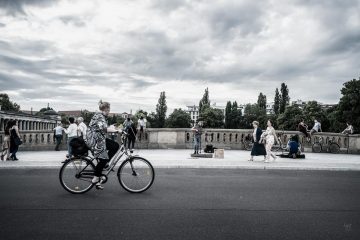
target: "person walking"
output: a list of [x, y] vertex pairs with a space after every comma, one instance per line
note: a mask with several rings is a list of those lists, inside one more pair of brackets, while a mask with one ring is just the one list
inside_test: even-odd
[[22, 143], [22, 142], [16, 120], [12, 120], [14, 121], [12, 125], [13, 125], [10, 129], [10, 154], [11, 152], [10, 160], [16, 161], [19, 160], [16, 155], [18, 151], [19, 147]]
[[14, 120], [9, 120], [6, 125], [5, 128], [4, 133], [5, 135], [3, 141], [2, 147], [1, 160], [5, 160], [6, 161], [11, 159], [9, 158], [10, 152], [10, 130], [14, 124], [15, 123]]
[[80, 136], [84, 138], [86, 136], [87, 128], [86, 123], [85, 125], [83, 117], [79, 117], [78, 119], [77, 117], [78, 129], [78, 136]]
[[264, 156], [264, 159], [265, 161], [266, 151], [263, 143], [260, 143], [262, 133], [262, 129], [259, 126], [259, 122], [257, 121], [253, 121], [252, 124], [254, 129], [253, 134], [253, 146], [251, 152], [251, 156], [249, 160], [249, 161], [253, 161], [254, 160], [254, 156], [260, 156], [260, 155]]
[[277, 157], [272, 151], [272, 148], [275, 143], [278, 142], [278, 138], [277, 137], [276, 132], [272, 124], [271, 120], [268, 120], [267, 123], [267, 128], [264, 134], [266, 141], [266, 147], [265, 145], [266, 153], [266, 157], [265, 162], [268, 163], [270, 159], [270, 157], [272, 157], [274, 161], [278, 158]]
[[85, 141], [87, 145], [91, 150], [95, 158], [99, 160], [95, 168], [95, 175], [93, 179], [92, 178], [92, 183], [96, 185], [96, 188], [102, 190], [103, 188], [101, 180], [102, 171], [108, 162], [116, 153], [120, 147], [118, 143], [106, 137], [106, 133], [117, 132], [119, 131], [113, 126], [109, 126], [105, 118], [109, 115], [110, 109], [110, 103], [100, 100], [99, 104], [99, 108], [100, 112], [95, 113], [90, 122], [86, 136]]
[[342, 134], [353, 134], [354, 132], [354, 128], [349, 122], [345, 123], [347, 124], [347, 128], [343, 131], [342, 130]]
[[55, 151], [60, 151], [60, 145], [62, 141], [64, 128], [63, 128], [61, 123], [59, 123], [58, 122], [57, 127], [54, 128], [54, 137], [56, 141]]
[[73, 154], [72, 153], [72, 149], [70, 145], [70, 141], [75, 138], [78, 137], [78, 127], [75, 121], [74, 117], [69, 117], [68, 121], [69, 121], [70, 124], [67, 129], [64, 129], [64, 131], [67, 135], [67, 142], [68, 154], [66, 156], [67, 158], [71, 158]]
[[199, 150], [201, 150], [200, 147], [201, 143], [201, 139], [202, 129], [200, 125], [198, 124], [200, 123], [196, 123], [194, 127], [190, 130], [192, 130], [194, 134], [194, 154], [199, 154]]

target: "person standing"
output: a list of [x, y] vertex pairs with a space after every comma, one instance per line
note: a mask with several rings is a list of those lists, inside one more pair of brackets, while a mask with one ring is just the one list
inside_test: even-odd
[[118, 143], [106, 137], [106, 133], [119, 132], [113, 125], [109, 127], [105, 117], [108, 116], [110, 111], [110, 103], [100, 100], [99, 104], [99, 108], [100, 112], [95, 113], [90, 122], [86, 136], [85, 141], [88, 147], [92, 150], [94, 157], [99, 160], [95, 168], [95, 175], [93, 179], [92, 178], [92, 183], [96, 185], [96, 188], [102, 190], [103, 188], [100, 176], [101, 178], [102, 171], [106, 165], [109, 160], [114, 156], [120, 147]]
[[145, 118], [142, 115], [138, 121], [139, 136], [139, 140], [140, 142], [143, 135], [146, 128], [146, 122], [147, 122]]
[[84, 122], [84, 121], [83, 117], [79, 117], [78, 119], [77, 117], [78, 129], [78, 136], [80, 136], [84, 138], [85, 138], [87, 130], [87, 127], [85, 123]]
[[262, 134], [262, 130], [259, 126], [259, 122], [254, 120], [252, 124], [254, 129], [253, 134], [253, 146], [251, 152], [251, 156], [249, 160], [249, 161], [253, 161], [254, 160], [254, 156], [260, 156], [260, 155], [264, 156], [264, 160], [266, 155], [266, 151], [264, 145], [265, 144], [260, 143], [261, 136]]
[[136, 139], [136, 136], [137, 130], [134, 123], [132, 123], [130, 127], [131, 128], [128, 128], [126, 132], [127, 132], [128, 136], [127, 134], [127, 139], [128, 149], [130, 149], [131, 154], [133, 151]]
[[69, 158], [73, 157], [72, 156], [72, 149], [70, 145], [70, 141], [75, 138], [78, 137], [78, 127], [75, 121], [74, 117], [69, 117], [68, 121], [69, 121], [70, 124], [68, 128], [66, 129], [64, 129], [64, 131], [67, 135], [67, 143], [68, 153], [66, 157]]
[[194, 154], [199, 154], [199, 153], [201, 142], [202, 129], [200, 125], [198, 124], [200, 123], [196, 123], [194, 127], [190, 130], [192, 130], [194, 134]]
[[5, 127], [5, 131], [4, 132], [5, 136], [3, 141], [1, 157], [1, 160], [10, 160], [9, 156], [10, 154], [10, 130], [14, 124], [14, 120], [9, 120], [6, 125]]
[[59, 123], [58, 122], [57, 127], [54, 128], [54, 137], [56, 141], [55, 151], [60, 151], [60, 145], [62, 141], [63, 136], [63, 132], [64, 128], [63, 128], [61, 123]]
[[19, 147], [22, 143], [17, 124], [17, 122], [18, 121], [14, 120], [13, 125], [10, 130], [10, 154], [11, 152], [10, 160], [16, 161], [19, 160], [16, 156], [16, 154], [18, 151]]
[[266, 157], [265, 162], [268, 163], [270, 159], [271, 156], [275, 162], [276, 158], [277, 160], [277, 156], [272, 152], [272, 148], [276, 141], [277, 143], [278, 141], [276, 133], [276, 132], [272, 124], [271, 120], [268, 120], [267, 123], [267, 128], [264, 134], [266, 141], [266, 147], [265, 145], [266, 153]]
[[345, 123], [347, 124], [347, 128], [341, 133], [343, 134], [353, 134], [354, 132], [354, 128], [349, 122]]
[[318, 132], [322, 132], [321, 125], [321, 123], [315, 119], [314, 121], [314, 125], [312, 129], [310, 131], [310, 136]]

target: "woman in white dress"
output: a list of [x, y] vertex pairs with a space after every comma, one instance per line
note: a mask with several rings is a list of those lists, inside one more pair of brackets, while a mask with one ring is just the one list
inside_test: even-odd
[[271, 150], [275, 142], [278, 142], [276, 132], [272, 124], [271, 120], [268, 120], [267, 124], [267, 128], [264, 134], [265, 135], [266, 143], [266, 147], [265, 145], [266, 151], [266, 157], [265, 162], [269, 162], [271, 156], [274, 160], [274, 162], [277, 158], [277, 157]]

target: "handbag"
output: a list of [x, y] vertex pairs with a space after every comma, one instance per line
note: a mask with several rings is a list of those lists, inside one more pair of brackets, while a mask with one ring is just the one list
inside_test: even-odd
[[13, 142], [14, 140], [15, 145], [19, 146], [20, 145], [23, 143], [21, 139], [17, 136], [17, 135], [16, 133], [14, 137], [12, 133], [11, 137], [13, 137]]

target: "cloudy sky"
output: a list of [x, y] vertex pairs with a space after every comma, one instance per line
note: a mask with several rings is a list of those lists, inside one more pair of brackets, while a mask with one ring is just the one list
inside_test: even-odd
[[48, 103], [57, 110], [87, 109], [95, 111], [99, 99], [111, 101], [113, 113], [139, 109], [154, 110], [160, 91], [166, 91], [168, 105], [171, 109], [197, 103], [208, 86], [211, 100], [222, 106], [228, 100], [242, 103], [255, 102], [260, 91], [264, 93], [272, 100], [275, 88], [284, 82], [289, 86], [291, 99], [316, 100], [328, 103], [336, 103], [340, 96], [340, 90], [344, 82], [360, 76], [360, 0], [238, 0], [232, 1], [178, 0], [0, 0], [0, 92], [5, 92], [24, 109], [39, 109]]

